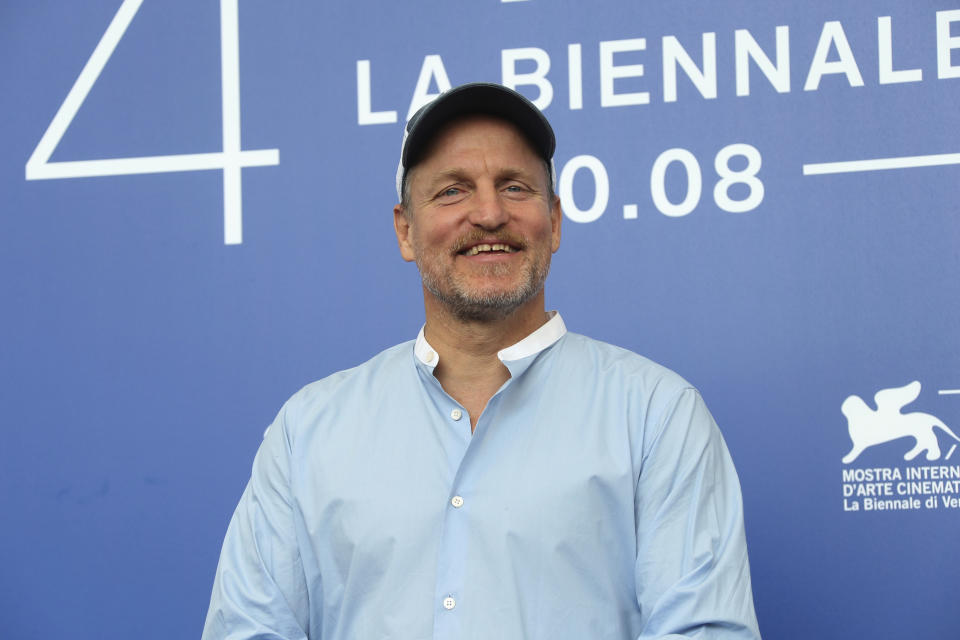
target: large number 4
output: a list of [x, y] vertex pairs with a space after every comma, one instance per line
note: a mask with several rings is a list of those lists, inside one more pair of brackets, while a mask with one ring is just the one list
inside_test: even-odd
[[52, 179], [222, 169], [224, 178], [224, 244], [241, 244], [242, 238], [241, 168], [253, 166], [279, 165], [279, 149], [241, 150], [240, 127], [238, 0], [221, 0], [221, 56], [223, 148], [220, 152], [58, 162], [49, 162], [50, 158], [144, 0], [124, 0], [26, 164], [25, 171], [27, 180]]

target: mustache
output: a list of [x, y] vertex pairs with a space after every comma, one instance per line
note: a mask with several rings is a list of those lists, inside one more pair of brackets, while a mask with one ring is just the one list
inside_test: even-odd
[[525, 249], [527, 244], [524, 237], [505, 230], [490, 232], [486, 232], [478, 229], [458, 238], [453, 245], [453, 253], [458, 254], [468, 247], [482, 242], [507, 244], [517, 249]]

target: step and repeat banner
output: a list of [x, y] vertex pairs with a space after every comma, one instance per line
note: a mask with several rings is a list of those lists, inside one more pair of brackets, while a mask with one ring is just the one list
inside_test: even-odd
[[956, 585], [960, 562], [960, 5], [956, 0], [762, 2], [491, 0], [309, 2], [304, 0], [48, 0], [4, 3], [0, 10], [0, 362], [3, 429], [0, 447], [0, 636], [7, 638], [190, 638], [200, 634], [223, 535], [265, 428], [285, 399], [301, 386], [415, 336], [424, 318], [418, 273], [400, 258], [392, 227], [395, 172], [404, 122], [418, 107], [449, 86], [482, 79], [514, 87], [538, 104], [556, 128], [558, 184], [565, 214], [563, 240], [547, 284], [547, 307], [561, 310], [569, 329], [635, 350], [676, 370], [700, 389], [721, 427], [741, 476], [757, 612], [765, 638], [960, 638]]

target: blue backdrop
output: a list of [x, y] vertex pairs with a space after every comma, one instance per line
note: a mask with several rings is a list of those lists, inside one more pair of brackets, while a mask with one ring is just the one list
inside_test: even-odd
[[[392, 230], [393, 179], [404, 121], [411, 109], [450, 84], [485, 79], [512, 85], [543, 107], [558, 133], [557, 164], [567, 218], [547, 288], [548, 307], [561, 309], [569, 329], [625, 346], [672, 367], [700, 388], [722, 429], [741, 474], [757, 611], [765, 638], [956, 638], [960, 632], [955, 590], [960, 553], [960, 453], [953, 451], [960, 425], [960, 189], [960, 5], [955, 0], [759, 2], [749, 0], [591, 3], [568, 0], [371, 2], [94, 0], [78, 3], [33, 0], [0, 6], [0, 277], [3, 437], [0, 446], [0, 634], [5, 638], [183, 638], [199, 636], [223, 534], [264, 430], [283, 401], [302, 385], [415, 336], [424, 316], [416, 268], [400, 260]], [[873, 394], [915, 381], [893, 406]], [[938, 443], [909, 461], [912, 434]], [[850, 395], [870, 405], [852, 417], [840, 410]], [[909, 411], [930, 416], [908, 424], [898, 407], [918, 393]], [[841, 460], [858, 440], [872, 445], [846, 464]]]

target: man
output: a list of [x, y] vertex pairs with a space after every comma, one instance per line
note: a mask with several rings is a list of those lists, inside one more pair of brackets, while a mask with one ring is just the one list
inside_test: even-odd
[[227, 531], [204, 633], [204, 638], [418, 639], [439, 638], [512, 639], [759, 638], [753, 606], [737, 477], [722, 438], [698, 393], [677, 375], [633, 353], [568, 332], [559, 314], [545, 312], [543, 287], [552, 254], [559, 247], [562, 212], [553, 188], [554, 133], [543, 115], [521, 95], [498, 85], [472, 84], [452, 89], [419, 111], [408, 123], [398, 171], [394, 224], [402, 258], [416, 262], [422, 277], [426, 322], [417, 339], [385, 351], [364, 364], [307, 386], [288, 401], [273, 422], [255, 459], [252, 476]]

